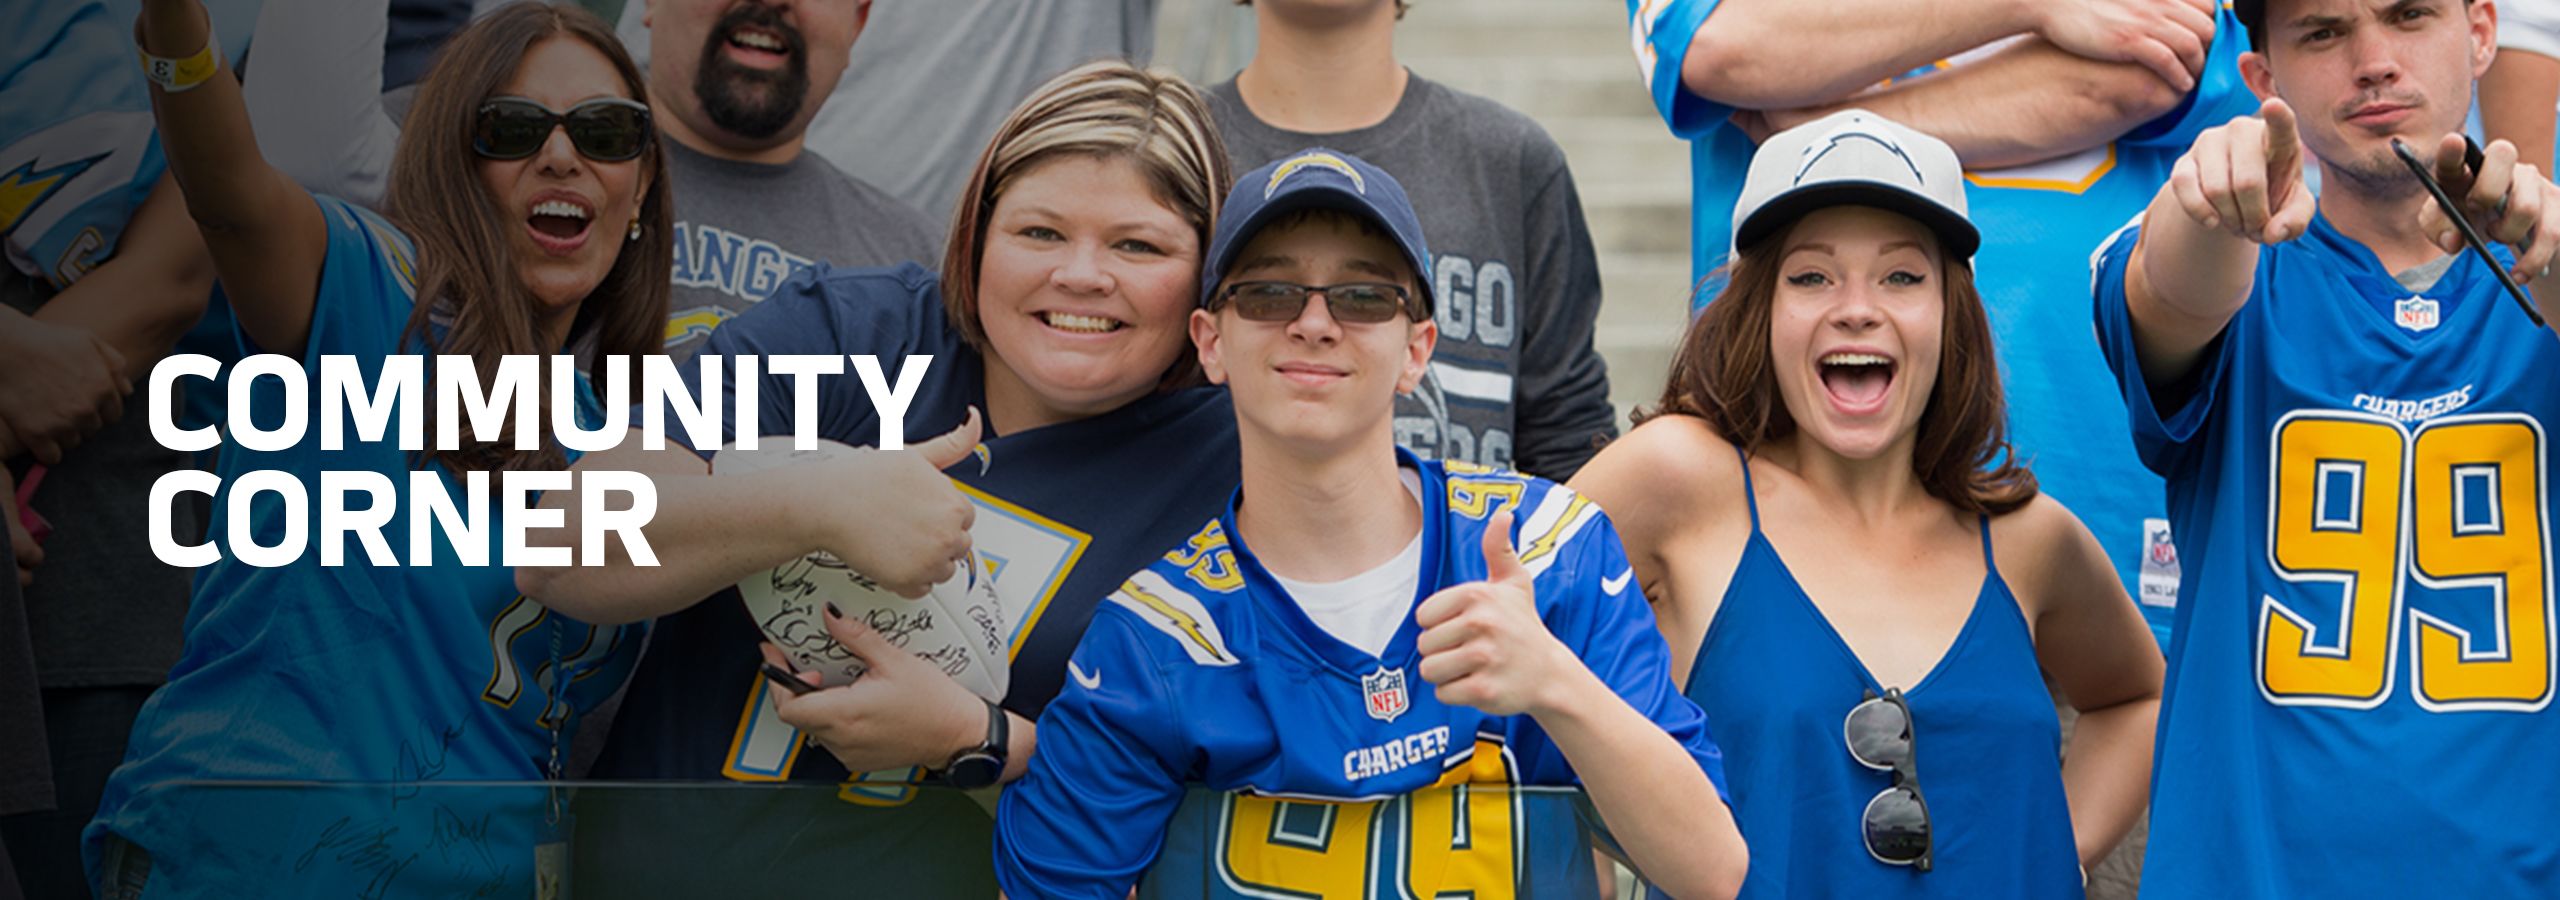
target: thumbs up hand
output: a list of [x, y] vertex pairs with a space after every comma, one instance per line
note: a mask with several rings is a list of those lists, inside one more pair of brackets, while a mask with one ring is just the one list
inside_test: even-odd
[[1492, 715], [1539, 714], [1554, 707], [1556, 689], [1568, 680], [1557, 676], [1583, 667], [1578, 657], [1551, 633], [1538, 615], [1532, 577], [1511, 546], [1512, 514], [1508, 510], [1495, 514], [1485, 530], [1483, 543], [1488, 579], [1446, 588], [1423, 601], [1414, 613], [1422, 630], [1416, 645], [1422, 657], [1417, 674], [1436, 687], [1435, 696], [1444, 703], [1473, 707]]
[[867, 450], [825, 461], [807, 474], [809, 489], [801, 494], [806, 519], [820, 523], [815, 543], [889, 591], [911, 598], [924, 596], [933, 586], [951, 578], [971, 551], [974, 507], [941, 470], [968, 458], [980, 440], [981, 416], [973, 407], [959, 427], [936, 438], [895, 451]]

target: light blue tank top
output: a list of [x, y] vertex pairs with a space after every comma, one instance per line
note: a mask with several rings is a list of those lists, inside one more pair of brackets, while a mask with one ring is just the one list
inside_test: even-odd
[[[1993, 561], [1987, 518], [1981, 525], [1986, 574], [1972, 611], [1946, 655], [1915, 685], [1877, 683], [1799, 585], [1761, 529], [1756, 496], [1749, 497], [1753, 531], [1691, 672], [1684, 692], [1705, 710], [1724, 749], [1733, 809], [1752, 856], [1742, 898], [2081, 898], [2076, 850], [2059, 769], [2059, 728], [2023, 616]], [[1860, 818], [1869, 800], [1892, 784], [1893, 774], [1865, 768], [1846, 749], [1843, 726], [1850, 709], [1887, 687], [1901, 687], [1912, 713], [1918, 778], [1931, 818], [1933, 871], [1879, 863], [1864, 848]]]

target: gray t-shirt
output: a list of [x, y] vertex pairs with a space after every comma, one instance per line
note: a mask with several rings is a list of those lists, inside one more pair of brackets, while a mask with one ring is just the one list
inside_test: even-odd
[[821, 261], [844, 267], [885, 266], [913, 260], [929, 267], [939, 267], [939, 229], [921, 213], [876, 188], [853, 179], [815, 155], [806, 153], [779, 166], [714, 158], [667, 139], [676, 220], [672, 294], [666, 352], [680, 360], [690, 357], [713, 327], [774, 293], [797, 269]]
[[[855, 177], [875, 185], [944, 223], [975, 162], [1005, 116], [1032, 90], [1066, 69], [1101, 58], [1147, 59], [1152, 48], [1158, 0], [880, 0], [852, 49], [850, 65], [807, 130], [807, 147]], [[650, 52], [648, 29], [641, 25], [642, 1], [627, 2], [617, 32], [645, 70]]]
[[1537, 124], [1519, 112], [1414, 75], [1394, 111], [1378, 125], [1345, 133], [1309, 134], [1279, 130], [1252, 117], [1232, 79], [1209, 90], [1213, 113], [1238, 171], [1245, 171], [1307, 147], [1322, 146], [1358, 156], [1394, 176], [1413, 201], [1433, 257], [1431, 278], [1441, 336], [1421, 389], [1396, 401], [1396, 441], [1419, 455], [1510, 468], [1559, 481], [1570, 478], [1616, 430], [1604, 363], [1592, 345], [1601, 295], [1595, 252], [1565, 155]]
[[2460, 257], [2456, 254], [2445, 255], [2394, 274], [2395, 280], [2405, 289], [2415, 292], [2425, 292], [2433, 287]]

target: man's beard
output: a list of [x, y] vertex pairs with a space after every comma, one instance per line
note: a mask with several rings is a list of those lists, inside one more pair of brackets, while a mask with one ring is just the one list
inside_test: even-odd
[[[796, 119], [809, 88], [805, 39], [771, 7], [749, 3], [736, 6], [713, 27], [697, 68], [694, 91], [706, 116], [719, 128], [742, 137], [759, 140], [775, 136]], [[761, 70], [737, 64], [727, 57], [728, 36], [737, 28], [750, 24], [779, 36], [786, 45], [787, 61], [781, 70]]]

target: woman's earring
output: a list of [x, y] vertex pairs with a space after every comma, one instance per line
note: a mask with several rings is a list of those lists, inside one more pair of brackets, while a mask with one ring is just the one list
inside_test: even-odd
[[636, 242], [641, 236], [641, 226], [636, 217], [630, 222], [627, 234], [627, 240]]

